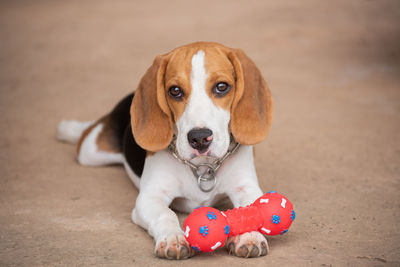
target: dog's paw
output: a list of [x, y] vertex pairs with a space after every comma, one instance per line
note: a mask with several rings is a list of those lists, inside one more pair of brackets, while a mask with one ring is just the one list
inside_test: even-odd
[[226, 246], [230, 254], [240, 257], [244, 257], [244, 258], [264, 256], [268, 254], [269, 249], [267, 241], [265, 237], [259, 232], [253, 231], [254, 232], [245, 233], [240, 235], [229, 237], [226, 243]]
[[186, 240], [183, 234], [172, 234], [161, 238], [157, 240], [155, 249], [155, 253], [157, 257], [171, 259], [184, 259], [194, 256], [195, 252]]

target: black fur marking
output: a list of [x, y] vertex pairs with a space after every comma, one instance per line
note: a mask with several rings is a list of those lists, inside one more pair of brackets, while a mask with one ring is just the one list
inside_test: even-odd
[[129, 124], [126, 128], [123, 140], [123, 152], [128, 163], [130, 167], [133, 171], [138, 177], [141, 177], [143, 171], [145, 159], [146, 157], [146, 150], [143, 150], [136, 142], [133, 136], [131, 128], [131, 124], [129, 122]]
[[119, 146], [123, 152], [123, 140], [125, 132], [125, 130], [130, 123], [130, 108], [134, 94], [133, 93], [128, 95], [119, 102], [114, 108], [110, 114], [110, 127], [111, 127], [118, 143], [118, 148]]
[[136, 142], [132, 134], [131, 126], [130, 121], [130, 108], [134, 94], [130, 94], [120, 101], [110, 114], [110, 123], [119, 143], [119, 146], [123, 152], [128, 164], [135, 174], [139, 177], [141, 177], [143, 171], [146, 154], [146, 150], [142, 149]]

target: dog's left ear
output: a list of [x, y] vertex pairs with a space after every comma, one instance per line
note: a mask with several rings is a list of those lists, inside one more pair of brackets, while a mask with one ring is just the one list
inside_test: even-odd
[[231, 112], [231, 130], [234, 137], [238, 143], [246, 145], [253, 145], [264, 140], [271, 126], [273, 110], [273, 102], [269, 88], [260, 71], [252, 60], [240, 49], [232, 49], [228, 56], [234, 67], [236, 75], [236, 89]]

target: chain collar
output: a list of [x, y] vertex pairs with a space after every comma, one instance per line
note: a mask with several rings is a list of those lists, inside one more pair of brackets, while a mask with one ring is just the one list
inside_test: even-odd
[[[228, 157], [236, 152], [240, 145], [240, 144], [235, 141], [232, 135], [231, 140], [228, 151], [220, 158], [215, 159], [212, 163], [204, 163], [196, 164], [188, 160], [181, 158], [177, 151], [176, 146], [176, 136], [174, 135], [173, 139], [168, 148], [172, 155], [178, 160], [191, 168], [193, 174], [197, 180], [197, 183], [201, 191], [205, 192], [209, 192], [215, 188], [216, 182], [216, 174], [219, 169], [223, 163]], [[208, 182], [212, 182], [211, 186], [206, 187], [205, 184]]]

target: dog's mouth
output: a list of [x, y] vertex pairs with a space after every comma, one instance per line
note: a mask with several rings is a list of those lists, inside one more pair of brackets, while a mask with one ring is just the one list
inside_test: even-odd
[[192, 159], [199, 157], [205, 156], [212, 157], [213, 155], [213, 153], [208, 149], [202, 150], [198, 151], [200, 150], [195, 149], [193, 153], [190, 156], [191, 160]]

